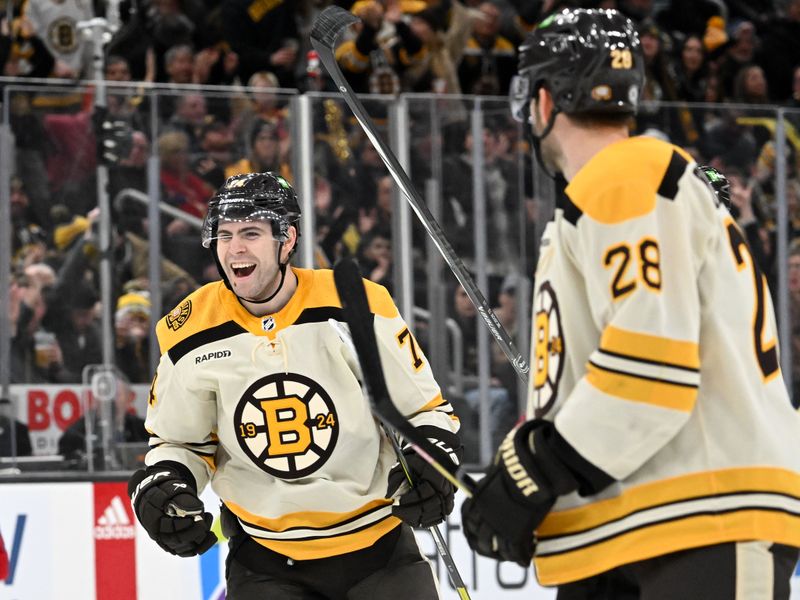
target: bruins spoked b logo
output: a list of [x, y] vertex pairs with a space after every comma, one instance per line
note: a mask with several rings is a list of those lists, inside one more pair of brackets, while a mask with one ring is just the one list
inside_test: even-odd
[[565, 343], [563, 336], [559, 306], [556, 295], [549, 281], [545, 281], [540, 286], [535, 297], [534, 306], [532, 347], [533, 393], [534, 415], [539, 417], [545, 414], [555, 405], [558, 395], [558, 385], [564, 369]]
[[337, 441], [339, 430], [338, 418], [331, 398], [319, 384], [310, 378], [294, 373], [278, 373], [260, 379], [249, 387], [240, 400], [234, 415], [236, 434], [240, 447], [254, 463], [269, 474], [282, 479], [294, 479], [306, 476], [321, 467], [331, 455]]

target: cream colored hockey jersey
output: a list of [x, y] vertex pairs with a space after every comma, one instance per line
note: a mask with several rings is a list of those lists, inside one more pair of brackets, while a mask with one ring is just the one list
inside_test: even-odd
[[[169, 459], [189, 466], [201, 490], [208, 482], [245, 529], [261, 545], [297, 560], [337, 555], [367, 547], [400, 523], [391, 513], [392, 500], [386, 498], [388, 472], [396, 460], [390, 441], [374, 419], [359, 383], [360, 373], [356, 358], [328, 319], [344, 322], [331, 271], [294, 269], [299, 285], [290, 302], [276, 314], [258, 318], [246, 311], [222, 282], [209, 284], [196, 291], [158, 323], [156, 330], [162, 354], [151, 390], [146, 425], [152, 436], [147, 465]], [[429, 364], [384, 287], [366, 281], [369, 302], [388, 387], [394, 401], [415, 426], [431, 426], [452, 437], [459, 425], [434, 379]]]
[[614, 143], [593, 157], [568, 185], [566, 205], [558, 207], [542, 238], [534, 301], [529, 412], [549, 419], [582, 456], [618, 480], [598, 496], [580, 497], [577, 493], [561, 498], [538, 530], [535, 563], [540, 583], [550, 585], [578, 580], [624, 564], [683, 549], [731, 541], [760, 539], [800, 546], [800, 416], [792, 409], [779, 367], [774, 314], [766, 283], [729, 211], [719, 204], [707, 184], [693, 173], [696, 165], [684, 150], [654, 139], [639, 137]]

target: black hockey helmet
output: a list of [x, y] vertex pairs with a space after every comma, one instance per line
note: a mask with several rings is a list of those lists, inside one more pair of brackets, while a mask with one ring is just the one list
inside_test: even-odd
[[615, 10], [585, 9], [565, 9], [546, 18], [528, 35], [519, 49], [519, 73], [512, 82], [510, 90], [512, 112], [517, 121], [528, 122], [529, 102], [543, 85], [552, 95], [556, 110], [568, 114], [588, 113], [597, 114], [634, 114], [637, 109], [644, 80], [644, 63], [639, 40], [635, 27], [630, 20]]
[[695, 169], [695, 174], [705, 183], [709, 186], [715, 197], [717, 205], [721, 203], [729, 210], [732, 208], [731, 199], [730, 183], [726, 176], [711, 166], [698, 165]]
[[279, 175], [271, 172], [242, 174], [229, 177], [210, 200], [207, 213], [202, 228], [201, 235], [202, 245], [208, 249], [216, 238], [219, 221], [245, 222], [265, 220], [271, 223], [274, 240], [284, 242], [288, 240], [288, 227], [293, 224], [299, 231], [298, 222], [301, 215], [301, 211], [295, 191], [286, 179]]
[[[283, 245], [289, 238], [289, 226], [293, 225], [300, 237], [299, 222], [301, 211], [295, 191], [285, 178], [272, 172], [242, 174], [229, 177], [210, 200], [201, 233], [202, 246], [211, 249], [214, 260], [224, 284], [229, 289], [233, 290], [217, 254], [216, 244], [219, 221], [237, 222], [270, 221], [273, 238], [278, 241], [277, 256], [280, 267], [281, 278], [277, 289], [268, 297], [263, 299], [243, 298], [249, 302], [260, 303], [269, 302], [282, 288], [289, 260], [280, 264], [280, 256]], [[289, 257], [296, 251], [296, 244]]]

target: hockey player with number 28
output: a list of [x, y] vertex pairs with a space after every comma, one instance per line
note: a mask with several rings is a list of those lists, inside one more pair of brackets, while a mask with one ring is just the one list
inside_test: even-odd
[[526, 565], [533, 559], [540, 583], [558, 587], [558, 600], [641, 599], [765, 600], [786, 599], [800, 544], [800, 417], [791, 406], [780, 370], [774, 313], [766, 283], [740, 231], [715, 189], [724, 183], [720, 174], [699, 168], [685, 150], [649, 137], [629, 137], [628, 123], [637, 106], [643, 82], [643, 60], [634, 25], [616, 11], [568, 9], [543, 20], [521, 46], [519, 75], [512, 85], [514, 114], [531, 128], [538, 157], [549, 172], [561, 172], [569, 185], [543, 235], [535, 277], [529, 420], [508, 434], [488, 471], [462, 509], [462, 524], [470, 545], [481, 554]]
[[[211, 200], [202, 233], [202, 245], [211, 249], [223, 280], [199, 288], [156, 325], [162, 355], [150, 396], [146, 425], [152, 436], [145, 469], [136, 472], [128, 485], [136, 515], [150, 536], [167, 551], [184, 557], [203, 553], [217, 541], [210, 529], [211, 518], [197, 496], [209, 482], [221, 501], [222, 532], [230, 539], [226, 574], [228, 599], [241, 600], [268, 598], [303, 599], [439, 598], [435, 578], [418, 547], [410, 525], [430, 527], [452, 511], [454, 487], [409, 448], [404, 453], [416, 486], [409, 489], [390, 440], [374, 418], [360, 386], [361, 374], [344, 323], [331, 271], [299, 269], [288, 264], [298, 242], [300, 209], [295, 192], [285, 179], [269, 172], [230, 177]], [[388, 386], [401, 411], [441, 450], [438, 461], [457, 460], [461, 450], [457, 421], [433, 377], [429, 365], [385, 288], [367, 281], [368, 298]]]

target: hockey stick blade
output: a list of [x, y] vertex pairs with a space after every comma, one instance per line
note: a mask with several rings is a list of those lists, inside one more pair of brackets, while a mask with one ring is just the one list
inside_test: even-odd
[[319, 41], [327, 47], [333, 48], [337, 39], [341, 32], [351, 25], [360, 20], [354, 14], [338, 6], [332, 5], [323, 10], [317, 17], [313, 25], [310, 35], [311, 39]]
[[334, 50], [338, 36], [351, 24], [359, 19], [340, 7], [330, 6], [320, 13], [315, 22], [310, 36], [312, 46], [317, 52], [321, 61], [386, 167], [414, 211], [422, 225], [464, 290], [491, 333], [511, 363], [520, 380], [527, 384], [529, 368], [528, 362], [515, 346], [514, 342], [492, 309], [465, 266], [452, 247], [440, 226], [422, 199], [405, 171], [389, 147], [378, 134], [370, 117], [344, 77], [336, 61]]
[[389, 394], [384, 375], [363, 280], [357, 265], [350, 259], [342, 259], [334, 266], [334, 280], [342, 305], [342, 311], [349, 328], [370, 399], [372, 409], [376, 416], [399, 434], [414, 447], [415, 451], [444, 477], [471, 498], [475, 483], [462, 467], [453, 463], [440, 463], [433, 457], [438, 455], [432, 443], [423, 435], [398, 411]]

